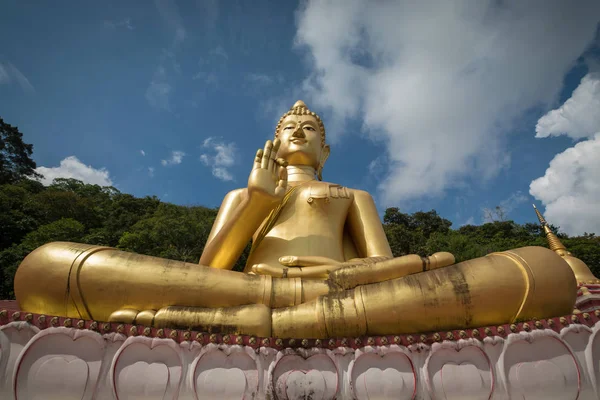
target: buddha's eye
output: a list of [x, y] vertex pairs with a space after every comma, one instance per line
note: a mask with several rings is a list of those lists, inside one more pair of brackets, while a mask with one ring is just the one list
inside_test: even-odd
[[309, 126], [305, 126], [304, 129], [306, 129], [310, 131], [315, 131], [315, 129], [313, 127]]
[[284, 126], [284, 130], [292, 129], [295, 127], [290, 125], [285, 127]]

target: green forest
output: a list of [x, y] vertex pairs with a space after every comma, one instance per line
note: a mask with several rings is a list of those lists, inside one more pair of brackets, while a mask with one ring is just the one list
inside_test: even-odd
[[[76, 179], [55, 179], [52, 185], [44, 186], [37, 180], [36, 165], [32, 158], [33, 145], [23, 142], [23, 134], [16, 128], [0, 119], [0, 299], [13, 299], [13, 277], [20, 262], [29, 252], [46, 243], [54, 241], [68, 241], [115, 247], [127, 251], [177, 260], [197, 263], [218, 210], [199, 206], [182, 206], [160, 201], [156, 196], [139, 198], [110, 187], [86, 184]], [[399, 208], [388, 208], [384, 213], [383, 224], [394, 255], [416, 254], [427, 255], [439, 251], [449, 251], [460, 261], [483, 256], [491, 252], [532, 245], [548, 246], [538, 223], [519, 224], [502, 218], [502, 212], [497, 213], [498, 220], [480, 225], [465, 225], [453, 230], [451, 221], [442, 217], [434, 210], [409, 214], [400, 212]], [[574, 237], [560, 233], [560, 228], [552, 226], [569, 250], [587, 264], [595, 275], [600, 277], [600, 237], [592, 233]], [[242, 270], [249, 250], [249, 245], [235, 268]], [[532, 209], [532, 222], [536, 218]]]

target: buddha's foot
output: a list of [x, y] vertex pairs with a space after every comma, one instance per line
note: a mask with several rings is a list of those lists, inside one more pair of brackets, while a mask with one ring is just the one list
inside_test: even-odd
[[154, 323], [154, 318], [157, 310], [145, 310], [140, 312], [139, 310], [129, 308], [125, 308], [116, 311], [111, 314], [109, 318], [108, 317], [109, 322], [114, 322], [130, 324], [137, 324], [147, 326], [152, 326]]
[[271, 335], [271, 309], [263, 305], [247, 305], [238, 307], [224, 308], [210, 308], [175, 306], [165, 307], [157, 311], [149, 310], [140, 311], [129, 308], [117, 310], [110, 315], [109, 322], [139, 325], [161, 328], [173, 328], [197, 330], [210, 333], [237, 334], [243, 334], [267, 337]]
[[166, 307], [159, 310], [154, 317], [154, 326], [165, 328], [186, 328], [210, 333], [243, 334], [265, 337], [271, 336], [271, 309], [264, 305], [246, 305], [242, 306], [225, 308], [205, 308], [195, 307], [173, 306]]

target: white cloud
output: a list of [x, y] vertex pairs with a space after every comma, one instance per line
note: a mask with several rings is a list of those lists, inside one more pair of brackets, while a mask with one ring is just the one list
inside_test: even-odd
[[109, 21], [111, 20], [106, 20], [104, 21], [104, 25], [106, 28], [115, 29], [123, 27], [128, 30], [134, 30], [134, 26], [132, 25], [131, 20], [130, 18], [125, 18], [121, 20]]
[[149, 104], [154, 108], [166, 111], [171, 111], [170, 96], [173, 91], [173, 87], [169, 83], [153, 80], [150, 84], [146, 91], [145, 97]]
[[460, 225], [460, 226], [471, 225], [475, 225], [475, 218], [472, 216], [470, 216], [465, 222]]
[[173, 151], [171, 152], [171, 156], [169, 159], [165, 159], [161, 160], [161, 164], [164, 166], [181, 164], [183, 158], [186, 154], [182, 151]]
[[50, 185], [55, 178], [72, 178], [77, 179], [89, 184], [94, 184], [102, 186], [112, 186], [113, 183], [109, 175], [109, 171], [104, 168], [97, 169], [83, 163], [75, 156], [68, 156], [60, 162], [60, 166], [56, 167], [40, 167], [36, 168], [36, 171], [44, 176], [44, 178], [39, 180], [46, 186]]
[[205, 84], [209, 86], [211, 85], [216, 87], [219, 83], [219, 80], [216, 74], [212, 72], [210, 72], [198, 71], [192, 78], [192, 80], [200, 80], [204, 81]]
[[586, 232], [600, 234], [600, 210], [597, 206], [600, 195], [600, 120], [598, 116], [600, 108], [600, 74], [590, 73], [584, 77], [570, 98], [561, 107], [546, 114], [538, 121], [536, 138], [563, 134], [576, 139], [589, 138], [556, 155], [543, 176], [532, 181], [530, 185], [530, 194], [545, 204], [545, 218], [551, 223], [560, 226], [561, 230], [571, 235], [578, 235]]
[[205, 153], [200, 156], [200, 159], [203, 164], [211, 168], [213, 176], [224, 181], [231, 181], [235, 179], [229, 170], [235, 163], [236, 149], [235, 142], [226, 143], [213, 137], [208, 137], [203, 143], [203, 147], [209, 151], [209, 153]]
[[224, 58], [226, 60], [228, 60], [229, 57], [227, 53], [224, 48], [220, 45], [218, 45], [218, 46], [210, 51], [210, 54]]
[[169, 63], [173, 71], [177, 73], [177, 74], [181, 74], [181, 66], [177, 60], [176, 56], [174, 52], [169, 50], [163, 49], [161, 57], [162, 63], [165, 64]]
[[[208, 86], [218, 87], [220, 82], [219, 75], [221, 75], [223, 71], [226, 67], [229, 56], [223, 47], [219, 45], [215, 48], [209, 51], [207, 55], [198, 60], [199, 71], [192, 76], [192, 80], [203, 81]], [[265, 76], [260, 76], [257, 74], [250, 74], [253, 78], [260, 79], [269, 79]], [[251, 81], [252, 77], [246, 76], [246, 80]]]
[[35, 89], [26, 76], [15, 66], [11, 62], [4, 63], [0, 62], [0, 84], [10, 84], [14, 82], [18, 84], [24, 92], [30, 93], [34, 93]]
[[378, 177], [384, 174], [386, 169], [387, 161], [387, 156], [383, 155], [379, 156], [373, 160], [369, 163], [368, 168], [369, 174], [375, 176], [373, 177]]
[[303, 84], [310, 107], [318, 111], [329, 109], [333, 118], [327, 122], [331, 139], [339, 138], [341, 124], [350, 117], [363, 119], [365, 130], [385, 143], [390, 164], [386, 176], [380, 184], [383, 206], [431, 195], [441, 195], [446, 188], [461, 184], [468, 175], [483, 179], [492, 177], [511, 160], [506, 150], [504, 133], [527, 108], [552, 104], [560, 90], [564, 76], [595, 36], [600, 13], [600, 1], [581, 1], [576, 8], [567, 2], [527, 1], [457, 1], [377, 2], [376, 6], [368, 0], [351, 0], [343, 2], [317, 1], [305, 2], [298, 14], [297, 45], [308, 51], [313, 71]]
[[507, 198], [501, 201], [497, 207], [493, 209], [487, 208], [483, 208], [483, 218], [484, 222], [504, 221], [508, 219], [509, 214], [517, 207], [521, 204], [527, 201], [529, 197], [520, 191], [516, 191], [518, 192], [513, 193]]
[[149, 177], [154, 177], [154, 172], [156, 170], [152, 167], [148, 167], [148, 173]]
[[212, 174], [217, 178], [223, 181], [232, 181], [233, 177], [231, 173], [225, 168], [221, 167], [213, 167], [212, 170]]
[[[250, 73], [246, 75], [246, 80], [247, 80], [252, 83], [254, 83], [258, 85], [263, 85], [265, 86], [273, 84], [276, 80], [274, 78], [266, 74], [258, 73]], [[279, 76], [277, 81], [280, 81], [281, 76]]]
[[186, 32], [185, 28], [183, 24], [183, 20], [180, 14], [177, 6], [173, 0], [155, 0], [155, 5], [160, 15], [165, 22], [174, 33], [174, 44], [182, 42], [186, 37]]
[[575, 139], [579, 139], [587, 137], [594, 134], [600, 130], [600, 73], [594, 72], [586, 75], [568, 100], [560, 107], [547, 113], [547, 114], [540, 118], [536, 126], [536, 137], [541, 138], [551, 136], [567, 135]]
[[529, 200], [529, 197], [521, 192], [522, 191], [517, 191], [509, 196], [508, 198], [500, 202], [500, 206], [504, 211], [507, 215], [511, 212], [517, 207], [523, 203]]
[[155, 5], [161, 17], [173, 32], [174, 37], [169, 49], [163, 49], [160, 57], [160, 61], [150, 82], [145, 94], [146, 99], [153, 108], [164, 111], [173, 112], [173, 107], [171, 103], [171, 97], [174, 91], [173, 81], [167, 67], [177, 74], [181, 74], [181, 68], [176, 58], [176, 53], [180, 46], [186, 37], [186, 31], [184, 27], [182, 19], [177, 6], [173, 0], [155, 0]]
[[146, 154], [144, 150], [140, 150], [140, 154], [143, 156], [147, 155]]
[[600, 234], [600, 210], [598, 203], [600, 196], [600, 132], [590, 139], [579, 143], [554, 157], [544, 175], [530, 183], [530, 194], [545, 204], [544, 216], [550, 223], [560, 226], [561, 230], [570, 235], [578, 235], [586, 232]]
[[9, 84], [11, 83], [11, 79], [8, 71], [6, 67], [1, 63], [0, 64], [0, 84]]

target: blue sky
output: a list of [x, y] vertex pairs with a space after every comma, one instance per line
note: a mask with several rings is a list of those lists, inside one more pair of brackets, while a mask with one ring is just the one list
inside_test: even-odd
[[[584, 77], [596, 69], [599, 11], [597, 2], [583, 2], [580, 10], [570, 10], [567, 4], [533, 3], [529, 6], [480, 2], [475, 7], [458, 0], [455, 5], [461, 12], [428, 2], [421, 4], [397, 2], [373, 10], [366, 1], [335, 2], [251, 1], [65, 1], [59, 3], [3, 1], [0, 29], [0, 117], [21, 129], [26, 142], [34, 144], [34, 159], [45, 175], [70, 174], [93, 183], [110, 182], [122, 191], [139, 196], [152, 195], [177, 204], [217, 207], [226, 192], [245, 185], [254, 153], [272, 134], [279, 116], [300, 97], [324, 119], [333, 152], [324, 170], [324, 179], [373, 193], [381, 210], [394, 205], [407, 212], [435, 209], [457, 227], [465, 223], [483, 223], [483, 209], [503, 205], [509, 218], [521, 223], [535, 220], [531, 202], [548, 208], [548, 219], [572, 233], [600, 232], [600, 214], [591, 218], [575, 211], [583, 208], [543, 185], [530, 187], [536, 179], [545, 177], [552, 159], [581, 143], [591, 143], [600, 125], [583, 134], [573, 134], [571, 128], [582, 121], [572, 119], [561, 125], [547, 116], [545, 128], [536, 129], [539, 120], [571, 98]], [[562, 170], [570, 180], [589, 182], [579, 198], [592, 199], [599, 193], [592, 185], [592, 175]], [[516, 13], [523, 18], [523, 26], [510, 17]], [[593, 169], [589, 162], [580, 168]]]

